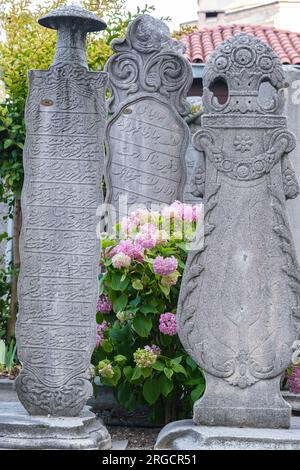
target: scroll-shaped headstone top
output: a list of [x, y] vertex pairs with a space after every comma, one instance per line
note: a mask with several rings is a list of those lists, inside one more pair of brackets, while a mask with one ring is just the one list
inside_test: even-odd
[[187, 100], [187, 93], [192, 83], [192, 68], [183, 54], [183, 46], [171, 38], [169, 29], [163, 22], [148, 15], [141, 15], [130, 24], [125, 38], [114, 40], [112, 46], [115, 53], [108, 61], [106, 69], [109, 73], [109, 87], [111, 92], [110, 109], [113, 115], [108, 125], [106, 137], [108, 150], [106, 164], [107, 202], [115, 207], [117, 217], [126, 215], [141, 205], [157, 209], [160, 205], [170, 204], [177, 199], [182, 200], [184, 184], [186, 179], [185, 156], [189, 138], [189, 129], [182, 116], [189, 112], [190, 106]]
[[54, 60], [54, 64], [61, 62], [68, 62], [77, 63], [83, 66], [87, 67], [85, 42], [87, 33], [92, 32], [100, 31], [106, 28], [106, 23], [96, 15], [80, 7], [74, 6], [67, 6], [53, 10], [39, 19], [38, 23], [47, 28], [58, 30], [58, 41]]
[[[203, 104], [205, 113], [247, 113], [272, 114], [281, 112], [284, 98], [283, 89], [286, 85], [284, 77], [283, 70], [278, 57], [271, 48], [256, 37], [242, 33], [223, 42], [214, 52], [210, 57], [205, 68], [203, 79]], [[228, 88], [228, 99], [226, 103], [220, 104], [209, 88], [218, 79], [224, 80], [227, 84]], [[271, 102], [264, 106], [260, 99], [259, 92], [260, 86], [263, 81], [269, 82], [277, 91]]]
[[156, 94], [173, 104], [180, 115], [187, 115], [191, 107], [186, 99], [187, 93], [191, 86], [193, 78], [190, 65], [183, 55], [184, 51], [184, 45], [178, 41], [172, 39], [168, 27], [164, 22], [149, 15], [140, 15], [129, 25], [125, 39], [114, 39], [110, 45], [116, 54], [108, 61], [107, 70], [110, 74], [110, 84], [112, 91], [112, 97], [110, 101], [110, 108], [113, 113], [129, 98], [139, 93], [147, 93]]
[[[207, 62], [204, 78], [204, 113], [201, 118], [202, 126], [193, 139], [194, 147], [205, 155], [199, 186], [202, 192], [205, 211], [205, 245], [189, 254], [182, 283], [177, 312], [179, 336], [185, 347], [206, 375], [206, 389], [204, 397], [194, 406], [194, 421], [198, 424], [241, 427], [290, 427], [290, 408], [282, 399], [279, 386], [282, 373], [290, 365], [293, 343], [300, 331], [300, 272], [286, 210], [286, 199], [293, 198], [300, 194], [297, 179], [287, 155], [295, 146], [295, 137], [287, 128], [287, 118], [279, 114], [283, 100], [284, 77], [279, 61], [270, 48], [256, 38], [243, 34], [223, 42]], [[220, 105], [209, 88], [218, 79], [224, 79], [228, 86], [228, 100]], [[274, 87], [273, 98], [268, 102], [260, 96], [260, 84], [266, 80]]]

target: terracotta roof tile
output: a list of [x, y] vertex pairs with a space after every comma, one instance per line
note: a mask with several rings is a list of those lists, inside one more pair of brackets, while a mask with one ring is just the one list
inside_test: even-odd
[[282, 64], [300, 64], [300, 33], [291, 32], [277, 29], [271, 26], [243, 25], [231, 24], [233, 25], [220, 25], [213, 28], [204, 28], [198, 31], [192, 32], [180, 39], [186, 46], [186, 55], [190, 62], [195, 63], [201, 63], [206, 62], [209, 56], [213, 51], [222, 41], [242, 32], [254, 35], [269, 45], [279, 57]]

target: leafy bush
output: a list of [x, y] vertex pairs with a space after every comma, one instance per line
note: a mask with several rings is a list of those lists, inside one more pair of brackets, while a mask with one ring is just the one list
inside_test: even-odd
[[115, 387], [116, 397], [122, 406], [130, 411], [140, 406], [147, 405], [150, 409], [150, 420], [158, 422], [168, 422], [188, 415], [195, 400], [199, 399], [203, 393], [205, 384], [202, 372], [184, 350], [176, 333], [176, 308], [182, 275], [187, 254], [187, 241], [195, 236], [196, 223], [202, 224], [201, 213], [198, 206], [192, 207], [176, 202], [159, 213], [143, 210], [138, 210], [122, 220], [121, 226], [116, 226], [116, 235], [103, 237], [102, 243], [101, 264], [103, 272], [100, 279], [100, 295], [97, 307], [97, 345], [93, 357], [96, 375], [100, 377], [102, 384]]

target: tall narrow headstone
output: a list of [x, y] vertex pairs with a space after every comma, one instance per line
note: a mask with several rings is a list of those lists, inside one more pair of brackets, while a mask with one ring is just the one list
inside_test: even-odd
[[[300, 444], [300, 423], [294, 424], [290, 430], [273, 430], [290, 427], [291, 407], [283, 399], [280, 392], [281, 375], [291, 362], [293, 344], [300, 332], [300, 272], [286, 210], [286, 200], [297, 196], [299, 192], [298, 184], [288, 156], [295, 146], [294, 135], [287, 130], [286, 118], [282, 115], [284, 78], [279, 59], [267, 45], [253, 36], [241, 34], [222, 43], [210, 57], [205, 70], [202, 127], [194, 137], [194, 146], [205, 155], [205, 176], [203, 184], [205, 216], [205, 247], [189, 254], [181, 289], [178, 308], [178, 333], [187, 351], [205, 372], [206, 386], [204, 397], [194, 404], [194, 424], [173, 424], [164, 430], [158, 440], [157, 448], [171, 442], [183, 445], [183, 441], [201, 448], [220, 448], [227, 445], [231, 448], [297, 448]], [[221, 78], [227, 82], [230, 96], [225, 104], [220, 104], [209, 88], [214, 81]], [[274, 99], [266, 103], [259, 99], [260, 84], [268, 80], [276, 91]]]
[[[295, 147], [294, 135], [287, 130], [286, 119], [281, 113], [283, 102], [284, 77], [279, 60], [269, 47], [254, 37], [242, 34], [224, 42], [211, 56], [206, 66], [204, 78], [204, 105], [203, 128], [194, 136], [194, 146], [205, 153], [206, 160], [204, 194], [204, 204], [206, 216], [206, 238], [204, 250], [192, 252], [188, 259], [179, 302], [179, 334], [185, 347], [196, 361], [205, 371], [207, 385], [204, 398], [194, 405], [194, 421], [199, 424], [231, 426], [248, 426], [272, 428], [290, 427], [290, 408], [281, 397], [279, 388], [281, 373], [290, 365], [293, 344], [300, 327], [300, 273], [286, 211], [286, 199], [297, 197], [299, 188], [287, 154]], [[209, 90], [210, 85], [220, 77], [228, 82], [229, 100], [222, 106]], [[263, 105], [258, 98], [260, 84], [265, 80], [269, 81], [277, 91], [273, 101]]]
[[[121, 40], [117, 39], [112, 42], [112, 48], [115, 53], [109, 60], [106, 69], [109, 73], [109, 84], [111, 92], [110, 107], [113, 116], [108, 125], [106, 138], [108, 151], [106, 167], [107, 196], [106, 201], [114, 206], [117, 214], [125, 215], [133, 205], [136, 209], [140, 204], [148, 207], [163, 204], [169, 204], [178, 199], [182, 200], [186, 176], [185, 165], [185, 155], [189, 140], [189, 128], [181, 117], [188, 113], [189, 105], [186, 99], [187, 93], [192, 83], [192, 73], [190, 65], [183, 55], [183, 45], [172, 39], [168, 28], [163, 22], [148, 15], [141, 15], [130, 24], [125, 38]], [[128, 208], [124, 202], [127, 198]]]
[[78, 416], [92, 392], [88, 372], [96, 335], [95, 310], [97, 295], [97, 271], [99, 250], [96, 237], [96, 208], [102, 200], [101, 190], [103, 163], [103, 142], [106, 119], [105, 96], [108, 74], [101, 72], [90, 72], [87, 67], [85, 41], [88, 32], [103, 30], [107, 25], [96, 16], [78, 7], [65, 7], [51, 12], [39, 20], [40, 25], [58, 30], [58, 42], [53, 64], [49, 70], [35, 70], [29, 72], [29, 94], [26, 109], [26, 122], [27, 134], [24, 152], [25, 181], [22, 198], [23, 224], [21, 238], [21, 268], [19, 284], [19, 312], [17, 324], [17, 336], [18, 354], [22, 364], [22, 370], [16, 382], [16, 388], [20, 400], [30, 415]]

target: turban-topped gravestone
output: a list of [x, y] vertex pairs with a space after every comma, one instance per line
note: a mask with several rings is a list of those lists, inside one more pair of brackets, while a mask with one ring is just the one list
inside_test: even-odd
[[[271, 428], [290, 427], [290, 407], [282, 398], [279, 387], [281, 375], [291, 362], [292, 346], [300, 331], [300, 274], [286, 209], [286, 200], [298, 196], [299, 188], [288, 154], [295, 146], [294, 135], [288, 131], [285, 117], [281, 115], [284, 98], [283, 90], [285, 86], [283, 72], [278, 58], [268, 46], [253, 36], [241, 34], [222, 43], [211, 56], [205, 68], [202, 127], [194, 137], [194, 146], [205, 155], [205, 164], [202, 169], [205, 216], [205, 244], [203, 249], [193, 251], [189, 254], [182, 283], [178, 309], [178, 333], [187, 351], [205, 372], [206, 380], [205, 396], [194, 406], [194, 423], [203, 425]], [[220, 105], [210, 88], [215, 81], [221, 79], [227, 82], [229, 93], [227, 102]], [[269, 80], [275, 92], [271, 101], [260, 100], [259, 91], [261, 83]]]
[[26, 124], [27, 134], [24, 152], [25, 181], [22, 196], [23, 223], [21, 238], [21, 269], [19, 281], [19, 312], [17, 324], [18, 355], [23, 366], [16, 385], [19, 399], [31, 415], [78, 416], [93, 391], [88, 375], [91, 355], [96, 341], [96, 327], [95, 314], [98, 289], [98, 250], [96, 232], [96, 208], [102, 202], [101, 183], [103, 164], [103, 137], [106, 120], [105, 95], [108, 74], [101, 72], [89, 72], [86, 60], [85, 38], [88, 32], [102, 30], [107, 26], [97, 16], [78, 7], [65, 7], [51, 12], [39, 20], [43, 26], [58, 30], [58, 43], [53, 64], [49, 70], [35, 70], [29, 72], [29, 94], [26, 110]]

